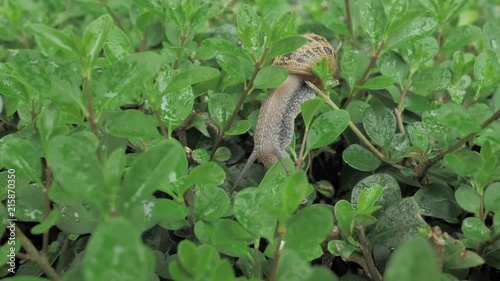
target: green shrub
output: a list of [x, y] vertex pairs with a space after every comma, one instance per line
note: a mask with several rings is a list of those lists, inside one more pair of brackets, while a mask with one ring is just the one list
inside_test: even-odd
[[[500, 17], [498, 1], [484, 0], [231, 1], [173, 0], [88, 0], [68, 1], [0, 0], [0, 198], [6, 207], [0, 207], [1, 275], [13, 280], [298, 280], [385, 280], [389, 281], [454, 280], [498, 280], [500, 273]], [[302, 104], [302, 117], [296, 118], [294, 136], [286, 163], [292, 174], [287, 177], [280, 162], [266, 172], [260, 163], [253, 164], [242, 181], [233, 187], [249, 153], [260, 106], [268, 91], [286, 80], [286, 70], [270, 65], [273, 57], [291, 52], [304, 44], [303, 33], [321, 34], [337, 49], [338, 69], [332, 76], [323, 60], [312, 67], [325, 87], [314, 89], [318, 97]]]

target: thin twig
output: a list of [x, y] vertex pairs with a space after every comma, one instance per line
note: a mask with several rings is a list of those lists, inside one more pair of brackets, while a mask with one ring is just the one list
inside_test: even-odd
[[[424, 179], [427, 172], [431, 167], [442, 160], [444, 156], [448, 154], [456, 151], [462, 148], [464, 144], [468, 142], [473, 139], [476, 133], [470, 133], [465, 137], [457, 142], [434, 158], [429, 159], [429, 161], [419, 166], [417, 172], [420, 179]], [[498, 110], [489, 118], [481, 124], [481, 129], [483, 129], [496, 120], [500, 118], [500, 110]]]
[[[50, 168], [47, 163], [43, 163], [46, 164], [41, 166], [44, 167], [45, 180], [44, 199], [44, 220], [46, 220], [50, 213], [51, 209], [51, 202], [49, 198], [49, 192], [51, 187], [52, 181], [52, 173]], [[48, 254], [49, 238], [49, 232], [50, 228], [43, 233], [43, 241], [42, 254], [46, 255]]]
[[346, 10], [348, 27], [349, 33], [351, 37], [351, 46], [354, 50], [355, 46], [355, 41], [353, 28], [352, 24], [352, 20], [350, 6], [350, 2], [349, 0], [345, 0], [345, 4]]
[[154, 113], [156, 119], [159, 126], [160, 126], [161, 132], [163, 136], [165, 139], [169, 139], [169, 135], [168, 135], [166, 127], [163, 121], [162, 121], [158, 111], [155, 110]]
[[273, 261], [268, 281], [274, 281], [276, 276], [277, 270], [282, 249], [284, 245], [283, 237], [286, 232], [286, 230], [285, 229], [281, 229], [280, 224], [278, 224], [278, 229], [276, 234], [277, 236], [277, 243], [274, 252], [273, 257]]
[[[363, 134], [356, 126], [351, 120], [348, 124], [349, 127], [366, 147], [378, 158], [382, 161], [385, 162], [395, 168], [399, 169], [403, 169], [404, 167], [398, 164], [387, 162], [385, 155], [380, 152]], [[313, 89], [315, 93], [322, 97], [325, 103], [335, 110], [341, 109], [330, 99], [330, 97], [320, 90], [313, 84], [307, 81], [306, 80], [307, 85]]]
[[403, 90], [401, 96], [399, 103], [396, 109], [395, 110], [395, 114], [398, 126], [400, 133], [404, 135], [405, 134], [405, 130], [403, 125], [402, 116], [404, 109], [403, 105], [404, 105], [405, 98], [411, 84], [412, 77], [414, 73], [413, 71], [410, 71], [409, 75], [407, 79]]
[[220, 132], [217, 140], [212, 149], [210, 157], [212, 159], [217, 149], [222, 142], [225, 133], [231, 128], [232, 124], [235, 120], [241, 107], [246, 99], [248, 95], [252, 90], [254, 81], [267, 55], [268, 49], [265, 49], [261, 60], [255, 63], [255, 69], [241, 96], [231, 116], [228, 121], [224, 127]]
[[[93, 106], [92, 102], [91, 89], [90, 80], [88, 75], [84, 75], [84, 87], [86, 95], [87, 102], [88, 108], [88, 120], [90, 124], [91, 130], [97, 137], [98, 132], [96, 119], [95, 118]], [[102, 162], [101, 153], [99, 147], [96, 152], [99, 162]]]
[[296, 170], [297, 172], [300, 168], [300, 166], [303, 161], [303, 157], [305, 148], [306, 140], [308, 133], [308, 129], [306, 129], [303, 136], [300, 151], [297, 160], [296, 166]]
[[118, 17], [116, 15], [110, 8], [107, 4], [105, 0], [101, 0], [99, 4], [103, 6], [106, 10], [107, 12], [113, 19], [118, 28], [121, 28], [119, 29], [124, 30], [123, 26], [122, 26], [120, 21]]
[[[186, 37], [187, 37], [187, 33], [186, 32], [182, 32], [179, 45], [179, 48], [182, 49], [185, 43]], [[177, 69], [178, 66], [181, 58], [182, 52], [182, 50], [180, 50], [178, 55], [172, 67], [172, 69]]]
[[371, 276], [374, 281], [382, 281], [382, 277], [379, 272], [375, 264], [371, 253], [369, 250], [369, 245], [367, 240], [365, 234], [363, 227], [359, 222], [360, 221], [356, 221], [356, 227], [361, 245], [363, 256], [366, 262], [369, 271]]
[[[363, 84], [378, 58], [385, 45], [383, 41], [378, 44], [378, 47], [376, 51], [371, 57], [370, 61], [364, 72], [358, 81], [356, 85], [360, 86]], [[354, 97], [357, 91], [355, 85], [351, 90], [351, 91], [346, 101], [342, 107], [346, 109], [347, 106], [351, 101]]]
[[44, 272], [50, 280], [55, 281], [63, 280], [62, 279], [49, 262], [46, 256], [41, 254], [36, 248], [30, 240], [22, 231], [19, 227], [16, 227], [16, 236], [20, 239], [22, 246], [27, 252], [29, 255], [31, 260], [35, 261], [38, 265]]
[[19, 38], [21, 42], [21, 43], [25, 49], [30, 49], [30, 46], [23, 32], [19, 30], [17, 33]]

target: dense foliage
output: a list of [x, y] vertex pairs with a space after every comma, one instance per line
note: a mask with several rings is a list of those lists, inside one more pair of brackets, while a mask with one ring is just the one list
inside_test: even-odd
[[[438, 280], [500, 280], [500, 29], [500, 3], [496, 0], [344, 0], [209, 1], [195, 0], [0, 0], [0, 201], [0, 234], [4, 234], [0, 246], [1, 275], [17, 281], [52, 280], [347, 280], [428, 281]], [[314, 89], [318, 97], [303, 104], [286, 163], [292, 173], [288, 178], [280, 162], [267, 171], [257, 162], [237, 186], [233, 186], [249, 154], [259, 108], [268, 90], [281, 84], [289, 74], [282, 68], [270, 65], [272, 57], [292, 52], [306, 42], [299, 34], [312, 32], [326, 37], [337, 50], [338, 68], [330, 74], [324, 60], [312, 67], [325, 87]]]

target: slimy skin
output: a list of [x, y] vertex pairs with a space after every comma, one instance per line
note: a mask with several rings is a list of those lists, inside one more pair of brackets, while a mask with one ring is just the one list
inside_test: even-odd
[[254, 137], [254, 148], [241, 173], [234, 185], [238, 183], [256, 159], [263, 163], [267, 170], [277, 161], [281, 162], [288, 176], [290, 174], [284, 160], [289, 155], [285, 150], [290, 144], [292, 140], [294, 129], [294, 121], [301, 109], [301, 104], [307, 100], [315, 97], [315, 93], [310, 87], [305, 84], [303, 75], [289, 74], [288, 79], [276, 88], [271, 90], [261, 106]]
[[329, 72], [332, 74], [336, 67], [336, 55], [335, 50], [328, 42], [325, 38], [315, 34], [305, 34], [304, 37], [309, 41], [293, 52], [274, 58], [272, 64], [287, 69], [289, 73], [288, 78], [280, 85], [277, 88], [270, 90], [268, 95], [262, 104], [256, 126], [254, 138], [254, 148], [241, 173], [234, 184], [235, 187], [248, 170], [255, 160], [260, 160], [268, 170], [277, 161], [281, 162], [288, 176], [290, 174], [284, 160], [289, 155], [285, 150], [290, 144], [292, 140], [294, 129], [294, 120], [300, 112], [302, 103], [315, 97], [314, 91], [304, 81], [313, 82], [316, 86], [321, 87], [318, 81], [313, 74], [312, 67], [315, 63], [326, 58]]

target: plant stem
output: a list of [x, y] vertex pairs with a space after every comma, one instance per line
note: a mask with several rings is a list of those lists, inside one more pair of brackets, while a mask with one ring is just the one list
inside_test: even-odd
[[361, 245], [363, 256], [365, 260], [370, 274], [372, 279], [375, 281], [382, 281], [382, 278], [375, 264], [370, 251], [369, 250], [369, 245], [367, 240], [365, 234], [363, 227], [359, 222], [360, 221], [356, 221], [356, 228], [358, 232], [358, 235]]
[[273, 261], [268, 281], [274, 281], [275, 279], [281, 253], [282, 249], [284, 245], [284, 241], [282, 240], [283, 236], [286, 232], [286, 230], [285, 229], [281, 229], [280, 223], [278, 223], [277, 238], [277, 243], [275, 248], [273, 257]]
[[412, 72], [411, 70], [407, 79], [403, 90], [401, 96], [400, 101], [396, 109], [395, 110], [395, 114], [398, 126], [400, 133], [404, 135], [405, 134], [405, 130], [403, 124], [402, 118], [402, 114], [404, 110], [403, 103], [404, 105], [405, 98], [411, 84], [412, 77], [414, 74], [413, 70]]
[[[186, 32], [182, 32], [180, 40], [179, 47], [182, 48], [184, 46], [187, 35], [187, 33]], [[179, 63], [181, 58], [182, 52], [182, 50], [180, 50], [178, 55], [172, 67], [172, 69], [177, 69]]]
[[158, 111], [155, 110], [154, 113], [156, 119], [158, 124], [159, 124], [161, 131], [162, 134], [165, 139], [169, 139], [168, 133], [167, 132], [166, 127], [163, 121], [162, 121]]
[[23, 45], [23, 48], [28, 49], [30, 49], [30, 46], [23, 32], [19, 30], [17, 33], [22, 45]]
[[252, 91], [254, 81], [257, 75], [261, 68], [261, 66], [265, 59], [268, 51], [266, 48], [261, 59], [261, 60], [255, 63], [255, 69], [238, 102], [233, 112], [228, 121], [224, 127], [219, 133], [217, 140], [212, 149], [210, 157], [212, 159], [217, 149], [222, 142], [225, 132], [231, 128], [232, 124], [235, 120], [238, 113], [240, 109], [248, 95]]
[[31, 260], [35, 261], [38, 265], [44, 272], [50, 280], [55, 281], [63, 280], [50, 264], [46, 256], [40, 253], [29, 239], [25, 235], [19, 227], [16, 227], [16, 232], [17, 236], [20, 240], [23, 248], [26, 250], [29, 255]]
[[84, 78], [84, 85], [86, 96], [88, 108], [88, 119], [91, 127], [91, 131], [96, 135], [97, 135], [97, 125], [94, 113], [92, 101], [91, 90], [90, 81], [89, 76], [86, 75]]
[[[43, 163], [45, 164], [41, 166], [44, 167], [45, 180], [44, 199], [44, 219], [47, 219], [51, 210], [51, 202], [48, 195], [51, 187], [52, 181], [52, 175], [51, 170], [47, 163]], [[43, 233], [43, 241], [42, 254], [47, 256], [48, 252], [49, 240], [49, 233], [50, 227], [48, 230]]]
[[[385, 45], [383, 41], [378, 44], [378, 47], [375, 53], [373, 54], [372, 55], [369, 63], [361, 77], [358, 81], [356, 85], [360, 86], [363, 84], [378, 58]], [[346, 109], [347, 106], [351, 101], [357, 92], [356, 87], [354, 87], [351, 91], [351, 93], [342, 107]]]
[[118, 28], [121, 28], [119, 29], [124, 30], [123, 26], [122, 26], [120, 21], [118, 17], [116, 15], [110, 8], [107, 4], [106, 1], [107, 0], [101, 0], [99, 4], [103, 6], [106, 10], [107, 12], [113, 19]]
[[297, 160], [296, 167], [295, 167], [297, 172], [300, 168], [301, 163], [303, 162], [303, 158], [306, 141], [306, 140], [308, 133], [308, 129], [306, 129], [303, 136], [300, 151]]
[[[378, 158], [382, 161], [398, 169], [403, 169], [404, 167], [398, 164], [392, 163], [387, 162], [386, 157], [370, 142], [356, 126], [352, 121], [349, 121], [348, 126], [356, 135], [365, 146]], [[320, 90], [313, 84], [307, 81], [306, 80], [307, 85], [313, 89], [315, 93], [322, 97], [325, 103], [335, 110], [341, 109], [330, 99], [330, 97]]]
[[479, 245], [476, 251], [477, 254], [481, 256], [483, 255], [486, 248], [487, 247], [495, 243], [499, 240], [500, 240], [500, 233], [496, 233], [494, 236], [490, 237], [490, 239], [480, 244]]
[[[93, 134], [97, 136], [98, 130], [93, 108], [91, 92], [90, 80], [88, 75], [84, 75], [84, 87], [86, 95], [87, 102], [88, 108], [88, 115], [87, 117], [90, 124], [91, 130]], [[99, 147], [96, 152], [99, 162], [102, 162], [101, 153]]]
[[[439, 162], [443, 159], [445, 155], [456, 151], [460, 149], [464, 144], [473, 139], [476, 133], [470, 133], [465, 137], [457, 142], [446, 150], [442, 152], [437, 156], [433, 158], [429, 159], [429, 161], [419, 166], [419, 168], [417, 172], [418, 176], [421, 180], [424, 179], [427, 172], [433, 165]], [[500, 118], [500, 110], [497, 110], [493, 115], [481, 124], [481, 129], [483, 129], [496, 120]]]
[[350, 6], [350, 2], [349, 0], [345, 0], [345, 4], [346, 10], [348, 27], [349, 33], [351, 37], [351, 46], [354, 50], [355, 44], [355, 40], [353, 28], [352, 24], [352, 20]]

